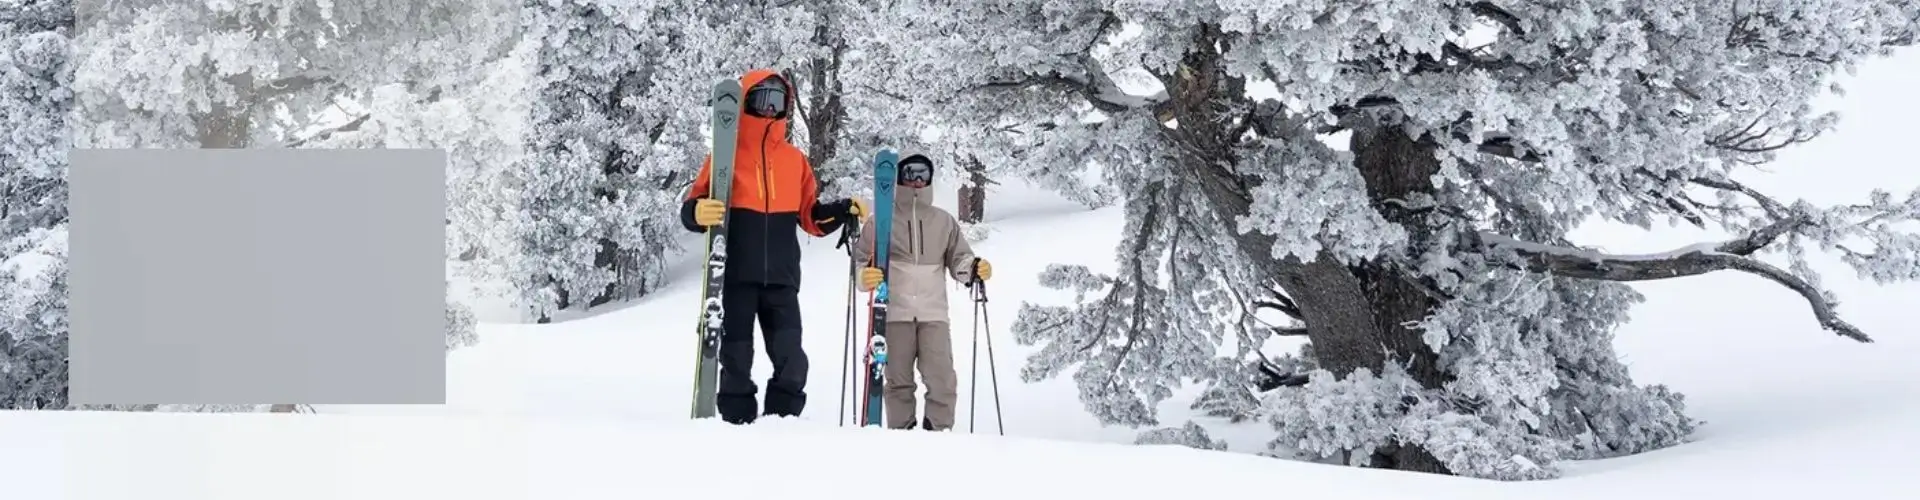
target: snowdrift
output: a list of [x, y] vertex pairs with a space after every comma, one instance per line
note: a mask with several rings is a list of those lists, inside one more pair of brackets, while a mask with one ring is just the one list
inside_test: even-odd
[[1920, 411], [1851, 429], [1838, 428], [1770, 446], [1688, 447], [1635, 457], [1646, 465], [1602, 464], [1590, 473], [1554, 481], [1511, 483], [1313, 464], [1167, 446], [1143, 446], [848, 428], [785, 418], [741, 428], [712, 422], [629, 419], [420, 416], [114, 413], [110, 412], [0, 412], [0, 468], [8, 481], [7, 498], [257, 500], [440, 498], [468, 500], [511, 499], [673, 498], [679, 495], [827, 499], [863, 492], [921, 500], [1002, 498], [1245, 498], [1272, 495], [1377, 499], [1465, 499], [1776, 498], [1897, 499], [1920, 489], [1904, 454], [1920, 435], [1910, 424]]

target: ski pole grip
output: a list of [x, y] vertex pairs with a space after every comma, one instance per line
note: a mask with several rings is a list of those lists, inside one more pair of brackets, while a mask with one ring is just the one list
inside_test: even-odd
[[977, 257], [973, 259], [969, 275], [969, 284], [973, 294], [973, 298], [975, 302], [984, 303], [988, 301], [985, 289], [985, 282], [978, 276], [979, 264], [981, 259]]

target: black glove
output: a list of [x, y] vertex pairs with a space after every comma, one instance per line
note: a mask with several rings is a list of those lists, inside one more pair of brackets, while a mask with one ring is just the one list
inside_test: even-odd
[[853, 217], [853, 204], [852, 200], [843, 198], [835, 201], [819, 203], [813, 212], [815, 218], [822, 221], [829, 220], [836, 220], [844, 223]]

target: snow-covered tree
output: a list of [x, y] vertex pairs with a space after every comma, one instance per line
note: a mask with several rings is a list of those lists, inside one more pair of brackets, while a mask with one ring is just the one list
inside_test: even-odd
[[511, 1], [395, 0], [360, 0], [348, 2], [312, 2], [300, 0], [204, 0], [200, 1], [118, 0], [84, 10], [75, 43], [80, 47], [74, 86], [79, 102], [75, 136], [77, 147], [275, 147], [299, 139], [292, 134], [318, 124], [341, 98], [389, 84], [403, 84], [422, 96], [447, 80], [458, 80], [499, 49], [500, 32], [516, 30], [520, 6]]
[[[0, 122], [6, 125], [0, 136], [0, 244], [35, 231], [54, 227], [66, 219], [66, 161], [69, 139], [68, 116], [73, 107], [71, 49], [73, 14], [70, 2], [47, 0], [0, 0]], [[18, 244], [18, 248], [38, 248], [37, 244]], [[0, 258], [10, 255], [0, 251]]]
[[[581, 302], [597, 305], [614, 298], [614, 286], [623, 271], [631, 288], [621, 295], [638, 296], [657, 284], [661, 259], [676, 248], [676, 192], [692, 178], [689, 163], [697, 168], [696, 145], [703, 144], [698, 123], [704, 123], [702, 80], [674, 74], [677, 69], [660, 64], [668, 57], [701, 52], [704, 41], [686, 39], [684, 23], [703, 13], [670, 10], [675, 2], [617, 2], [593, 0], [565, 0], [527, 3], [528, 36], [536, 42], [537, 55], [530, 108], [532, 167], [513, 173], [522, 208], [513, 215], [512, 236], [522, 249], [510, 277], [520, 305], [528, 315], [545, 321], [553, 311]], [[665, 79], [685, 80], [680, 84], [660, 84]], [[718, 78], [718, 67], [707, 72]]]
[[[1, 324], [0, 407], [66, 408], [66, 152], [69, 147], [277, 147], [306, 145], [366, 123], [363, 118], [314, 132], [327, 119], [321, 111], [357, 100], [379, 103], [380, 91], [401, 85], [410, 96], [434, 96], [477, 75], [473, 62], [500, 51], [518, 25], [518, 4], [499, 2], [394, 1], [314, 2], [270, 0], [179, 2], [128, 0], [83, 5], [76, 20], [74, 1], [0, 0], [0, 116], [8, 126], [0, 147], [0, 257], [0, 309], [8, 318]], [[462, 304], [448, 303], [448, 337], [449, 347], [473, 343], [470, 311]], [[265, 409], [266, 405], [136, 405], [92, 407], [102, 409], [221, 411]]]
[[69, 139], [68, 116], [73, 107], [71, 59], [72, 4], [62, 0], [0, 0], [0, 125], [0, 200], [0, 408], [58, 408], [66, 406], [66, 267], [65, 228], [67, 191], [65, 183]]
[[67, 306], [65, 228], [63, 224], [51, 229], [40, 228], [6, 239], [0, 246], [0, 409], [65, 408], [67, 399]]
[[[1874, 193], [1858, 205], [1827, 207], [1780, 201], [1742, 185], [1739, 175], [1834, 123], [1808, 104], [1840, 70], [1914, 40], [1920, 4], [1912, 0], [1525, 3], [1498, 0], [1276, 1], [1255, 2], [1080, 0], [1042, 2], [896, 0], [885, 4], [865, 37], [895, 61], [879, 89], [938, 112], [949, 133], [999, 161], [1026, 162], [1065, 184], [1090, 173], [1118, 187], [1127, 218], [1114, 272], [1057, 265], [1041, 281], [1083, 297], [1070, 306], [1024, 304], [1014, 331], [1021, 342], [1041, 346], [1023, 373], [1028, 381], [1072, 373], [1086, 407], [1104, 423], [1159, 426], [1154, 407], [1189, 382], [1208, 386], [1199, 403], [1208, 411], [1269, 420], [1275, 429], [1274, 452], [1359, 465], [1508, 479], [1551, 477], [1557, 460], [1628, 454], [1674, 444], [1695, 428], [1677, 393], [1633, 381], [1613, 352], [1610, 335], [1639, 297], [1623, 283], [1731, 270], [1755, 274], [1805, 296], [1820, 327], [1851, 340], [1869, 338], [1841, 318], [1802, 257], [1811, 248], [1837, 252], [1865, 275], [1881, 281], [1920, 279], [1920, 237], [1895, 228], [1920, 216], [1920, 194]], [[1566, 239], [1571, 227], [1595, 219], [1639, 224], [1676, 221], [1732, 231], [1740, 236], [1646, 256], [1606, 255]], [[1278, 334], [1306, 336], [1311, 352], [1249, 367], [1263, 341]], [[1252, 313], [1263, 306], [1293, 317], [1291, 324], [1267, 325]], [[1273, 376], [1263, 397], [1252, 388], [1263, 372]], [[1764, 253], [1785, 256], [1786, 269], [1760, 259]], [[1277, 98], [1251, 97], [1254, 87], [1268, 87]]]
[[[489, 223], [512, 205], [501, 203], [500, 173], [520, 165], [519, 131], [524, 130], [524, 100], [499, 100], [489, 92], [515, 92], [526, 74], [510, 71], [530, 57], [514, 57], [522, 23], [518, 1], [368, 0], [317, 3], [293, 0], [166, 2], [147, 0], [119, 0], [85, 9], [76, 41], [79, 57], [73, 86], [79, 101], [74, 134], [75, 147], [326, 148], [439, 147], [449, 149], [449, 255], [463, 258], [449, 271], [478, 283], [499, 272], [497, 256], [511, 250], [493, 239]], [[449, 330], [450, 342], [461, 335]]]

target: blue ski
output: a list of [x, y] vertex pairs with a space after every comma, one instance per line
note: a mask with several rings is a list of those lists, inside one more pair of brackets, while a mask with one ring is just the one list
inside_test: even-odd
[[862, 426], [882, 426], [884, 421], [883, 407], [884, 377], [887, 355], [885, 328], [887, 317], [890, 230], [896, 183], [898, 154], [890, 149], [882, 149], [876, 156], [874, 162], [874, 199], [873, 203], [875, 236], [872, 251], [872, 266], [882, 270], [882, 280], [875, 289], [870, 302], [867, 367], [868, 375], [864, 389], [865, 400]]

